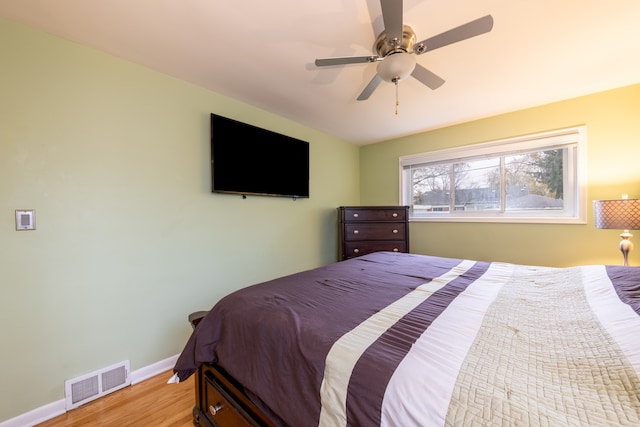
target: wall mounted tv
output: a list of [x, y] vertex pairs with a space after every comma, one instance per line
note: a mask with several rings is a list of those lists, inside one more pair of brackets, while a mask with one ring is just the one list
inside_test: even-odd
[[309, 197], [309, 143], [304, 141], [211, 113], [211, 145], [212, 191], [216, 193], [225, 193], [238, 194], [243, 196], [252, 195], [290, 197], [294, 199]]

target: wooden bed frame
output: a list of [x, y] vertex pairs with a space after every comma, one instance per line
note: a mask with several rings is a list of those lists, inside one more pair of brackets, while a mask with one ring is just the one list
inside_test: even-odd
[[[195, 405], [193, 409], [193, 424], [209, 427], [276, 427], [270, 419], [251, 401], [244, 391], [243, 387], [221, 368], [212, 364], [205, 364], [200, 366], [195, 375]], [[189, 315], [189, 321], [194, 329], [207, 312], [203, 310]]]

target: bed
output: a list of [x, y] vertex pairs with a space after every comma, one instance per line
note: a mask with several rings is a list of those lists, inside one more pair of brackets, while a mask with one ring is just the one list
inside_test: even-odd
[[378, 252], [250, 286], [222, 298], [198, 323], [174, 366], [174, 380], [180, 381], [197, 374], [194, 423], [209, 426], [261, 425], [270, 426], [489, 426], [640, 425], [640, 267], [594, 265], [559, 268], [479, 261], [390, 252]]

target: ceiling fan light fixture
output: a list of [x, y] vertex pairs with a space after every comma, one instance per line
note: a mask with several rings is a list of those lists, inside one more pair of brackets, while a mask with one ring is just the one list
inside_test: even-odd
[[377, 73], [383, 81], [391, 82], [395, 82], [403, 80], [410, 76], [414, 69], [416, 64], [416, 57], [406, 52], [396, 52], [385, 57], [377, 66]]

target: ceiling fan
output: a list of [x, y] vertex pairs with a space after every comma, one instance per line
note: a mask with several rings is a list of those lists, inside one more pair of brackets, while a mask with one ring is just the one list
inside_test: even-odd
[[398, 82], [412, 76], [431, 89], [437, 89], [445, 82], [442, 78], [417, 63], [414, 55], [420, 55], [439, 48], [492, 31], [493, 23], [492, 15], [487, 15], [416, 43], [416, 34], [410, 26], [403, 24], [403, 5], [402, 0], [380, 0], [384, 29], [377, 38], [373, 47], [376, 54], [367, 56], [326, 58], [314, 60], [317, 67], [362, 63], [372, 63], [377, 62], [377, 73], [357, 98], [358, 101], [367, 100], [382, 81], [393, 82], [397, 87]]

